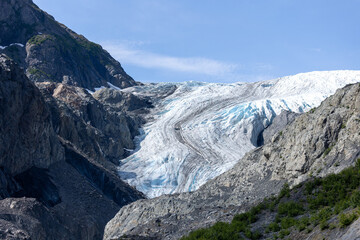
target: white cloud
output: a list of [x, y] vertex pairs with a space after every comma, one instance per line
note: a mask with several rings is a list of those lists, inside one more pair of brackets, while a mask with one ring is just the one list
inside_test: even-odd
[[101, 44], [111, 55], [122, 63], [125, 63], [147, 68], [154, 68], [182, 72], [202, 74], [211, 76], [215, 76], [219, 77], [227, 75], [232, 75], [238, 67], [238, 65], [218, 61], [211, 59], [199, 57], [182, 58], [162, 55], [135, 49], [127, 44], [122, 44], [106, 43]]

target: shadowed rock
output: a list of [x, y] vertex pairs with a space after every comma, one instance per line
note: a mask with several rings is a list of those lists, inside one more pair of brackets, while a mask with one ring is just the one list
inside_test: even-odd
[[[126, 113], [108, 113], [102, 105], [83, 89], [58, 84], [58, 90], [53, 83], [54, 97], [44, 93], [45, 99], [37, 87], [29, 80], [18, 66], [4, 55], [0, 55], [0, 155], [0, 239], [102, 239], [105, 224], [109, 221], [122, 206], [139, 199], [144, 198], [142, 194], [122, 181], [117, 174], [116, 167], [111, 161], [111, 149], [100, 153], [88, 151], [93, 146], [105, 146], [105, 142], [109, 142], [110, 134], [118, 134], [119, 142], [117, 148], [122, 150], [125, 141], [132, 145], [131, 137], [136, 133], [129, 130]], [[117, 128], [106, 131], [117, 121]], [[93, 122], [87, 125], [84, 119]], [[117, 120], [124, 118], [123, 122]], [[121, 153], [115, 157], [121, 157]], [[119, 153], [114, 150], [113, 154]]]
[[0, 55], [0, 60], [0, 155], [0, 166], [4, 167], [11, 174], [18, 174], [34, 166], [41, 168], [45, 168], [53, 163], [64, 159], [64, 152], [52, 127], [50, 112], [40, 92], [33, 83], [28, 80], [21, 69], [20, 69], [4, 55]]
[[257, 142], [257, 146], [261, 146], [265, 144], [270, 142], [272, 137], [281, 132], [285, 127], [293, 122], [300, 114], [284, 110], [282, 112], [273, 119], [272, 123], [259, 134]]

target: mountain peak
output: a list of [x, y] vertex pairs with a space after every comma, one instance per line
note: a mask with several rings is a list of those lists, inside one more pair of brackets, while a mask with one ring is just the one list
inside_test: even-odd
[[0, 2], [0, 53], [4, 53], [11, 58], [26, 70], [26, 74], [32, 81], [39, 82], [49, 81], [54, 82], [65, 82], [69, 84], [82, 87], [93, 90], [95, 87], [106, 86], [108, 82], [118, 87], [123, 88], [138, 84], [123, 70], [119, 62], [112, 58], [108, 52], [104, 50], [101, 46], [88, 40], [83, 36], [76, 33], [57, 21], [51, 16], [37, 7], [31, 0], [5, 0]]

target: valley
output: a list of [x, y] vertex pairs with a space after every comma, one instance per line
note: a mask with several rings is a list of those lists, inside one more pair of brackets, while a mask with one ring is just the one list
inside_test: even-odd
[[[350, 46], [342, 58], [333, 57], [324, 44], [324, 50], [302, 45], [295, 53], [288, 50], [277, 36], [275, 40], [282, 48], [275, 47], [268, 64], [252, 59], [265, 50], [245, 44], [244, 50], [249, 49], [250, 58], [243, 58], [244, 64], [223, 61], [208, 58], [214, 52], [223, 53], [221, 41], [216, 29], [216, 38], [205, 38], [214, 45], [198, 57], [189, 57], [190, 51], [179, 46], [191, 47], [195, 38], [191, 35], [191, 45], [181, 41], [186, 31], [182, 31], [177, 46], [179, 56], [175, 57], [153, 52], [145, 47], [160, 46], [165, 52], [168, 33], [159, 41], [142, 42], [122, 34], [120, 44], [107, 44], [115, 58], [100, 45], [75, 32], [38, 7], [32, 0], [0, 0], [0, 239], [21, 240], [116, 240], [233, 239], [258, 239], [290, 237], [296, 239], [338, 239], [351, 240], [360, 235], [360, 189], [359, 161], [360, 157], [360, 70], [311, 71], [330, 69], [359, 69], [344, 61], [357, 55], [348, 42], [342, 42], [340, 47]], [[121, 14], [112, 15], [105, 11], [106, 16], [96, 21], [121, 16], [125, 22], [111, 22], [100, 26], [101, 30], [121, 31], [128, 27], [137, 33], [148, 28], [151, 37], [161, 28], [155, 27], [138, 28], [137, 24], [151, 8], [136, 1], [130, 1], [142, 11], [130, 8]], [[151, 69], [155, 75], [140, 74], [146, 82], [135, 81], [124, 69], [118, 60], [124, 61], [127, 70]], [[285, 61], [294, 66], [281, 75], [275, 58], [280, 50], [289, 54]], [[301, 72], [303, 68], [304, 73], [266, 80], [265, 76], [280, 76]], [[81, 10], [85, 15], [93, 5], [86, 2]], [[90, 25], [91, 33], [105, 38], [95, 27]], [[238, 39], [235, 46], [228, 48], [227, 54], [234, 52], [235, 47], [240, 47]], [[350, 34], [336, 34], [336, 40], [339, 36], [357, 39]], [[235, 32], [232, 28], [230, 34], [221, 36], [230, 39]], [[201, 79], [209, 82], [186, 81], [189, 79]], [[135, 11], [135, 22], [129, 21]], [[160, 82], [159, 75], [169, 82]], [[48, 4], [59, 3], [55, 1], [43, 1]], [[77, 3], [71, 2], [70, 12]], [[132, 69], [128, 64], [141, 65]], [[164, 67], [172, 74], [161, 72]], [[157, 83], [150, 83], [149, 79], [156, 79]], [[183, 78], [182, 82], [170, 82]]]

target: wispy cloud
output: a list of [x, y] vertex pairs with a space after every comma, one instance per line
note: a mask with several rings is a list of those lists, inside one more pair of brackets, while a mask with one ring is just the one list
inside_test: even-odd
[[185, 58], [162, 55], [141, 50], [137, 49], [133, 44], [117, 44], [106, 42], [102, 43], [103, 47], [115, 58], [121, 62], [138, 66], [146, 68], [154, 68], [173, 71], [182, 72], [201, 74], [211, 76], [215, 76], [219, 77], [227, 75], [232, 75], [236, 70], [239, 66], [235, 64], [228, 63], [206, 58], [199, 57], [195, 57]]

